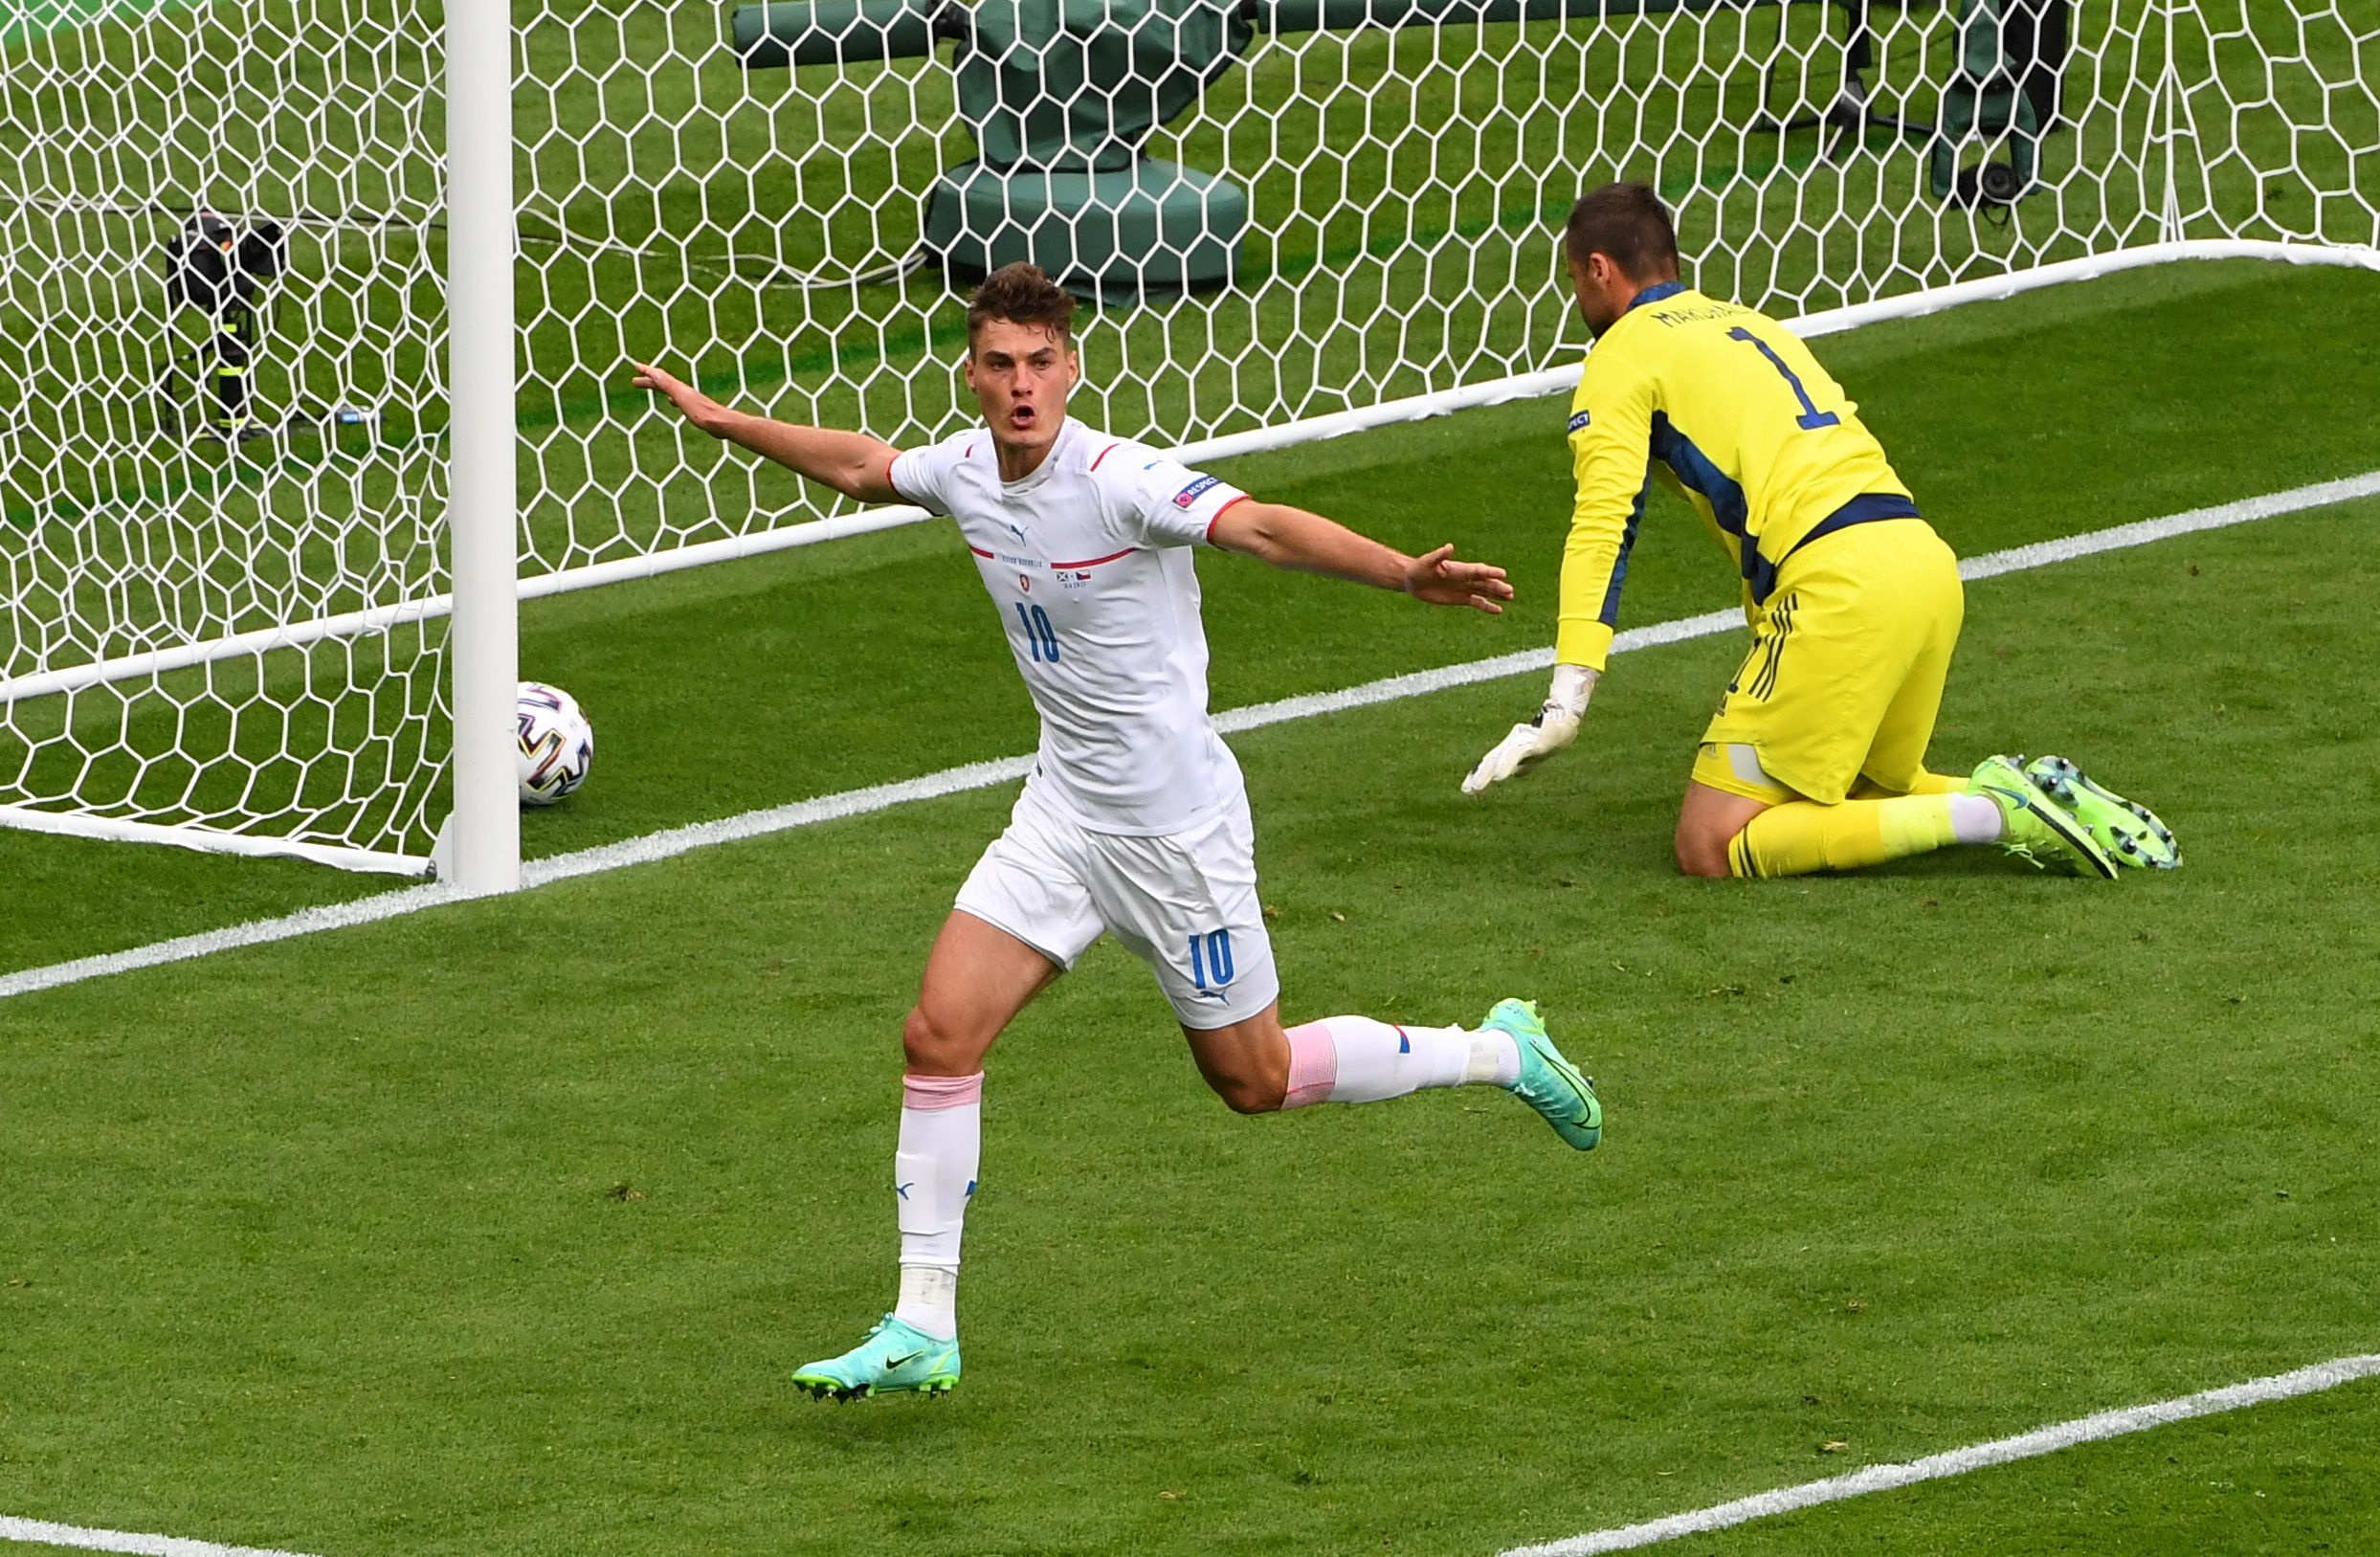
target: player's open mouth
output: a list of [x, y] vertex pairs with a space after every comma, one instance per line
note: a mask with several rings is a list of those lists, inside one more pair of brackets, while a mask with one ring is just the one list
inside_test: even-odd
[[1028, 405], [1019, 405], [1012, 408], [1011, 417], [1012, 426], [1021, 429], [1028, 428], [1035, 424], [1036, 418], [1035, 409]]

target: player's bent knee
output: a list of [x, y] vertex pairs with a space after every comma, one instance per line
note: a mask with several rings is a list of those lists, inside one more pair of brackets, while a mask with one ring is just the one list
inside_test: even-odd
[[1226, 1077], [1210, 1075], [1208, 1079], [1210, 1086], [1234, 1113], [1251, 1115], [1279, 1111], [1285, 1100], [1285, 1092], [1281, 1086], [1265, 1079], [1250, 1077]]
[[1185, 1028], [1194, 1062], [1203, 1079], [1221, 1101], [1237, 1114], [1276, 1112], [1284, 1106], [1289, 1087], [1291, 1065], [1291, 1042], [1280, 1027], [1273, 1008], [1257, 1015], [1224, 1028], [1209, 1030]]
[[902, 1037], [906, 1068], [912, 1073], [934, 1076], [970, 1075], [981, 1065], [980, 1046], [972, 1041], [970, 1035], [958, 1030], [921, 1005], [912, 1008], [904, 1020]]
[[1723, 879], [1732, 876], [1728, 856], [1733, 837], [1715, 838], [1705, 834], [1689, 834], [1681, 830], [1675, 839], [1676, 860], [1680, 873], [1691, 878]]

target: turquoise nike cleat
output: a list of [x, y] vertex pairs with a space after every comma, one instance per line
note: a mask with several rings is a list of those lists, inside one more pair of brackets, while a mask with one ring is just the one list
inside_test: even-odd
[[2174, 869], [2182, 863], [2174, 834], [2146, 807], [2117, 794], [2093, 781], [2071, 759], [2045, 755], [2028, 764], [2024, 771], [2038, 787], [2076, 816], [2113, 861], [2133, 868]]
[[1581, 1151], [1595, 1148], [1600, 1139], [1603, 1110], [1592, 1084], [1559, 1051], [1549, 1037], [1533, 1003], [1504, 998], [1494, 1007], [1480, 1026], [1507, 1033], [1516, 1040], [1521, 1056], [1521, 1071], [1508, 1090], [1538, 1111], [1565, 1142]]
[[819, 1399], [855, 1400], [883, 1393], [921, 1391], [935, 1397], [948, 1395], [962, 1374], [958, 1341], [932, 1338], [888, 1314], [856, 1347], [841, 1356], [805, 1365], [792, 1374], [793, 1385]]

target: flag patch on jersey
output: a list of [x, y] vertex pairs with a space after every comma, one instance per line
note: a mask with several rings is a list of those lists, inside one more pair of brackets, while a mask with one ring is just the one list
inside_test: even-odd
[[1183, 489], [1171, 500], [1174, 506], [1186, 510], [1191, 508], [1199, 497], [1211, 489], [1220, 484], [1220, 478], [1212, 476], [1201, 476]]
[[1591, 419], [1590, 411], [1582, 410], [1573, 414], [1568, 420], [1567, 432], [1573, 434], [1590, 426]]

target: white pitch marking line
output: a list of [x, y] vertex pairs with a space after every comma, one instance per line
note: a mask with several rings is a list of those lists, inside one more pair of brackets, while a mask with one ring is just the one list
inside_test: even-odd
[[0, 1542], [32, 1543], [113, 1553], [134, 1554], [138, 1557], [304, 1557], [300, 1554], [262, 1548], [226, 1546], [209, 1542], [141, 1533], [107, 1530], [0, 1516]]
[[1770, 1491], [1696, 1511], [1506, 1551], [1500, 1557], [1583, 1557], [1650, 1546], [1686, 1536], [1707, 1534], [1751, 1521], [2006, 1463], [2191, 1419], [2325, 1390], [2380, 1373], [2380, 1355], [2367, 1354], [2341, 1358], [2291, 1371], [2170, 1400], [2111, 1411], [1906, 1462], [1872, 1466], [1839, 1477]]
[[[1010, 782], [1029, 772], [1033, 758], [1017, 757], [967, 765], [906, 780], [836, 793], [523, 863], [523, 888], [663, 859], [695, 850]], [[0, 976], [0, 999], [234, 949], [385, 920], [460, 901], [466, 896], [451, 885], [433, 883]], [[2362, 475], [1978, 556], [1961, 563], [1962, 577], [1978, 579], [2380, 495], [2380, 470]], [[1221, 712], [1215, 722], [1226, 734], [1364, 707], [1546, 669], [1552, 662], [1551, 649], [1537, 649]], [[1620, 653], [1713, 635], [1739, 628], [1742, 616], [1729, 610], [1630, 629], [1613, 638], [1613, 652]]]

